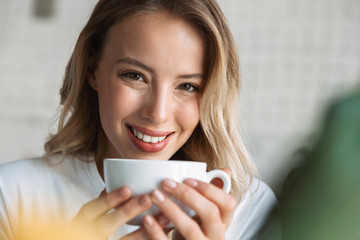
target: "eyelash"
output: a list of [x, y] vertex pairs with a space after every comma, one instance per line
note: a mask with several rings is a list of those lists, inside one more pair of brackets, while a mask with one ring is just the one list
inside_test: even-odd
[[[193, 93], [194, 92], [196, 93], [201, 92], [200, 87], [191, 83], [182, 83], [175, 89], [183, 90], [187, 92]], [[144, 76], [140, 73], [133, 71], [130, 72], [120, 73], [119, 76], [124, 77], [130, 78], [131, 80], [136, 81], [145, 81], [145, 80]], [[136, 75], [143, 79], [136, 79], [131, 75]], [[184, 89], [186, 88], [191, 88], [189, 89]]]
[[[145, 80], [144, 76], [140, 73], [136, 72], [124, 72], [126, 73], [121, 73], [120, 76], [129, 78], [134, 81], [145, 81]], [[133, 77], [132, 76], [132, 75], [136, 75], [141, 78], [143, 79], [136, 79]]]
[[[193, 84], [189, 83], [185, 83], [181, 84], [176, 88], [182, 90], [189, 92], [200, 92], [200, 91], [199, 87]], [[183, 88], [186, 87], [187, 87], [191, 89], [191, 88], [194, 90], [188, 90]]]

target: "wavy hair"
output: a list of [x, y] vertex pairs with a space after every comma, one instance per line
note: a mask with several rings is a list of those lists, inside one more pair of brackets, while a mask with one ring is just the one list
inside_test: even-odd
[[229, 167], [232, 172], [232, 193], [239, 198], [242, 192], [248, 188], [249, 182], [247, 177], [257, 173], [256, 168], [247, 151], [240, 135], [238, 117], [238, 98], [240, 87], [239, 64], [237, 51], [225, 17], [217, 3], [213, 0], [100, 0], [95, 7], [86, 25], [80, 34], [66, 69], [63, 85], [60, 91], [62, 108], [59, 117], [58, 130], [56, 134], [50, 136], [45, 145], [45, 157], [48, 158], [56, 154], [69, 155], [83, 155], [94, 154], [97, 161], [102, 160], [104, 138], [106, 137], [100, 122], [97, 94], [88, 84], [88, 77], [94, 72], [101, 57], [106, 40], [111, 27], [130, 16], [143, 13], [155, 13], [159, 11], [165, 11], [188, 22], [198, 29], [204, 36], [206, 41], [207, 61], [206, 83], [200, 101], [200, 122], [189, 139], [180, 150], [184, 153], [187, 160], [207, 162], [208, 170], [225, 167]]

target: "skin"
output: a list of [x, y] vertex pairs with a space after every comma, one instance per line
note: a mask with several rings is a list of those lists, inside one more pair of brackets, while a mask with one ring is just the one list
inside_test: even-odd
[[[167, 160], [188, 140], [199, 121], [199, 104], [203, 83], [205, 51], [203, 38], [192, 26], [182, 21], [170, 17], [165, 14], [159, 15], [138, 15], [129, 18], [114, 26], [109, 34], [102, 58], [98, 64], [94, 75], [90, 82], [91, 86], [98, 92], [100, 115], [100, 119], [107, 138], [107, 149], [104, 157], [148, 159], [160, 159]], [[147, 143], [134, 137], [133, 129], [152, 137], [166, 137], [163, 141], [156, 143]]]
[[[107, 137], [106, 157], [152, 159], [168, 159], [188, 140], [199, 121], [199, 103], [204, 82], [205, 42], [203, 36], [191, 25], [164, 12], [153, 14], [143, 14], [130, 17], [115, 25], [109, 32], [103, 55], [88, 83], [98, 92], [101, 123]], [[156, 189], [150, 194], [133, 197], [128, 187], [123, 187], [109, 193], [104, 193], [98, 198], [84, 205], [72, 222], [72, 229], [84, 229], [87, 234], [86, 239], [104, 239], [126, 222], [155, 204], [161, 209], [162, 214], [156, 217], [146, 216], [143, 220], [144, 224], [140, 229], [124, 237], [124, 239], [169, 239], [164, 228], [171, 221], [175, 226], [174, 239], [223, 239], [236, 203], [234, 198], [220, 189], [219, 186], [190, 179], [180, 184], [167, 179], [162, 182], [162, 191]], [[166, 139], [162, 142], [152, 145], [139, 140], [132, 134], [134, 128], [141, 132], [157, 137], [167, 135]], [[190, 218], [171, 200], [164, 194], [165, 192], [184, 202], [198, 214], [194, 218]], [[231, 170], [225, 169], [229, 174]], [[114, 208], [113, 212], [107, 213]]]

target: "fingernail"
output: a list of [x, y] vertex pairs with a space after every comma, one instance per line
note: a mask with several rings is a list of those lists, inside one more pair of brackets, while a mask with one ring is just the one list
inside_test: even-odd
[[131, 193], [129, 189], [130, 188], [124, 187], [121, 188], [117, 190], [117, 194], [119, 198], [125, 198], [130, 195], [131, 195]]
[[150, 204], [150, 202], [151, 202], [149, 197], [147, 196], [149, 195], [143, 195], [139, 197], [138, 201], [139, 205], [144, 206], [146, 206]]
[[198, 186], [198, 181], [197, 181], [193, 179], [186, 179], [184, 182], [189, 185], [195, 188], [196, 187]]
[[163, 202], [165, 199], [164, 195], [157, 189], [153, 191], [153, 196], [155, 201], [158, 202]]
[[143, 219], [144, 224], [151, 226], [153, 225], [153, 220], [151, 216], [150, 215], [146, 215]]
[[171, 179], [165, 179], [163, 182], [163, 186], [166, 188], [170, 189], [174, 189], [177, 185], [177, 183]]

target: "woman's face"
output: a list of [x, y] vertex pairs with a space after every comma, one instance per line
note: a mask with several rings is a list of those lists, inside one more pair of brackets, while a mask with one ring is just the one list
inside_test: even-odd
[[110, 30], [104, 49], [102, 57], [98, 64], [94, 74], [89, 81], [90, 85], [98, 92], [100, 117], [102, 126], [107, 137], [107, 148], [105, 157], [148, 159], [168, 159], [188, 140], [199, 121], [199, 103], [201, 91], [204, 86], [205, 62], [205, 42], [201, 34], [190, 24], [163, 12], [153, 14], [141, 14], [130, 17], [116, 25]]

